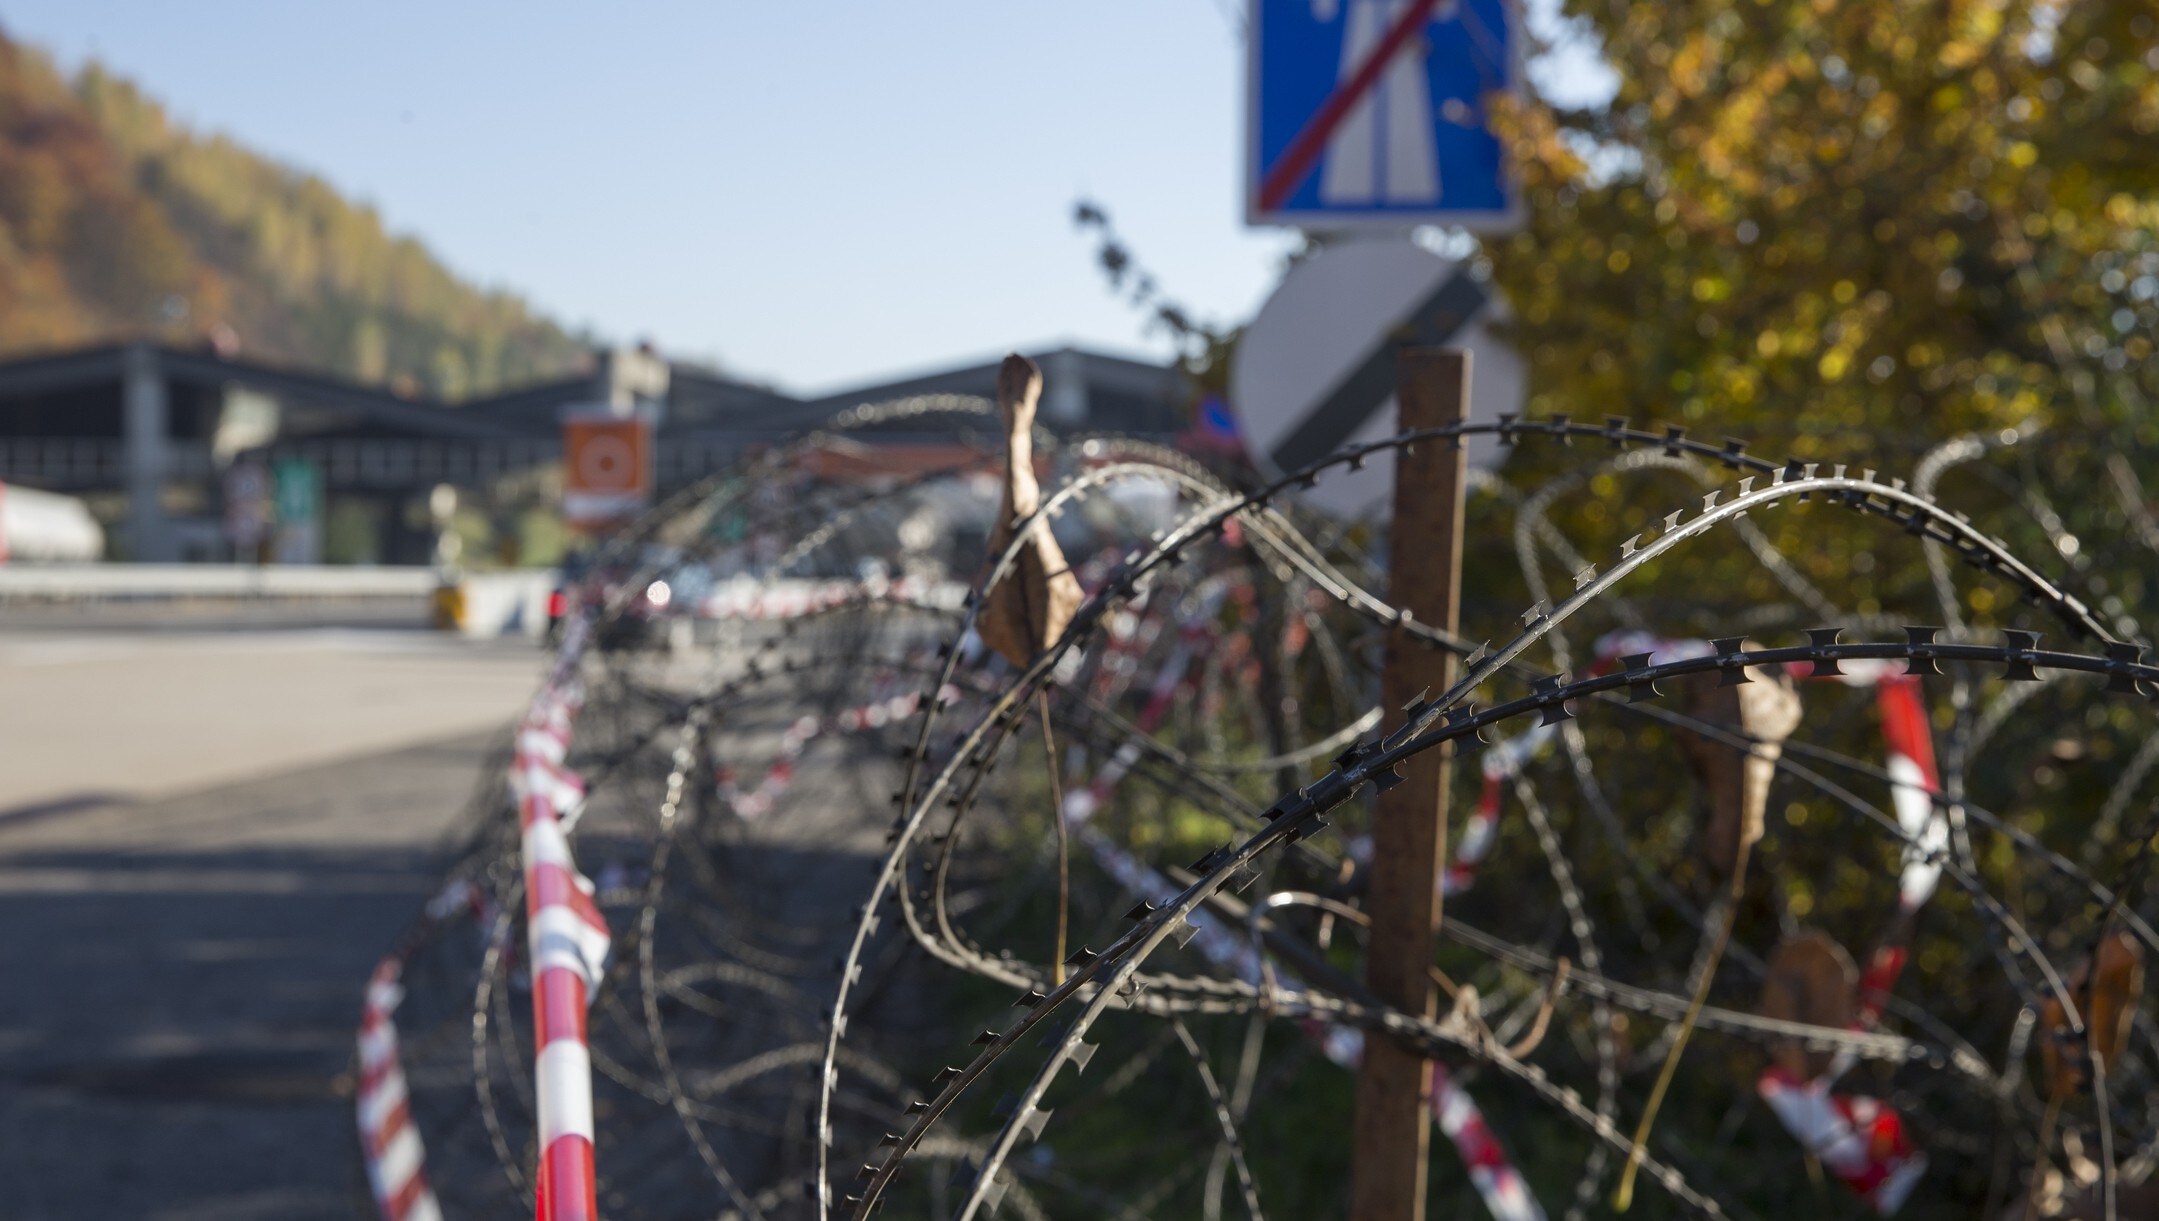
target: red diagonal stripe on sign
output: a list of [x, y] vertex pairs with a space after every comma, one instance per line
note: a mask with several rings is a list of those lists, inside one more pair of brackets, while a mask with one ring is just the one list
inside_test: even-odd
[[1263, 177], [1259, 192], [1260, 211], [1275, 211], [1295, 192], [1315, 166], [1325, 146], [1351, 109], [1370, 92], [1384, 70], [1436, 8], [1438, 0], [1413, 0], [1355, 72], [1329, 96]]

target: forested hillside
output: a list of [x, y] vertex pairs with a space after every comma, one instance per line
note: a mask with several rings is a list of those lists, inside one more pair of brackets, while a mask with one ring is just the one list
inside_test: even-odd
[[146, 336], [188, 345], [226, 334], [248, 357], [330, 370], [366, 381], [406, 385], [455, 398], [562, 373], [584, 359], [585, 344], [508, 293], [478, 289], [455, 276], [413, 238], [389, 233], [374, 209], [349, 201], [317, 177], [265, 159], [225, 138], [182, 129], [133, 85], [93, 66], [67, 80], [42, 53], [0, 35], [0, 358], [77, 344]]

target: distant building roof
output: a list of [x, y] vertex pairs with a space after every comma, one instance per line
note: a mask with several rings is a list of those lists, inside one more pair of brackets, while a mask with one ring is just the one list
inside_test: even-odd
[[[220, 356], [212, 351], [152, 345], [159, 370], [166, 381], [181, 389], [208, 392], [239, 385], [278, 397], [295, 408], [287, 429], [314, 434], [369, 431], [483, 438], [510, 435], [504, 426], [484, 416], [468, 415], [430, 399], [407, 399], [384, 389], [321, 373]], [[0, 437], [85, 434], [94, 431], [74, 423], [83, 414], [66, 408], [86, 393], [117, 396], [130, 346], [114, 344], [0, 363]], [[206, 432], [215, 422], [198, 422], [194, 431]]]
[[[610, 383], [610, 355], [603, 353], [598, 374], [555, 380], [454, 403], [427, 397], [408, 397], [340, 377], [219, 355], [213, 351], [154, 346], [157, 366], [176, 391], [211, 396], [235, 384], [274, 396], [289, 405], [285, 431], [315, 435], [375, 433], [451, 437], [557, 437], [563, 409], [606, 402], [623, 391]], [[987, 361], [903, 377], [808, 399], [686, 363], [663, 367], [656, 382], [645, 368], [645, 387], [666, 386], [659, 407], [661, 434], [715, 443], [734, 438], [746, 443], [772, 442], [807, 432], [858, 406], [941, 394], [993, 399], [999, 361]], [[1068, 347], [1034, 354], [1046, 377], [1040, 421], [1057, 432], [1120, 432], [1168, 437], [1181, 428], [1191, 390], [1177, 369], [1099, 352]], [[110, 408], [90, 413], [76, 409], [85, 394], [103, 400], [117, 394], [129, 345], [114, 344], [0, 363], [0, 438], [111, 433], [118, 421]], [[979, 441], [997, 430], [980, 412], [926, 412], [865, 430], [865, 435], [886, 442]]]
[[[1191, 393], [1188, 379], [1177, 368], [1079, 348], [1069, 347], [1027, 354], [1044, 369], [1044, 398], [1040, 413], [1041, 423], [1059, 432], [1118, 432], [1167, 436], [1180, 430]], [[1001, 360], [990, 360], [854, 388], [810, 401], [828, 416], [859, 405], [927, 394], [966, 394], [993, 400]]]

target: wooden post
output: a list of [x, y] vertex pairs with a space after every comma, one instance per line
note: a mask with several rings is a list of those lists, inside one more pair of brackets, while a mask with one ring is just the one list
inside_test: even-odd
[[[1446, 849], [1451, 752], [1433, 750], [1417, 756], [1403, 767], [1404, 782], [1379, 797], [1366, 895], [1371, 928], [1365, 980], [1374, 996], [1409, 1013], [1435, 1014], [1429, 970], [1441, 913], [1439, 889]], [[1430, 1062], [1379, 1032], [1367, 1032], [1357, 1079], [1350, 1221], [1421, 1221], [1425, 1214], [1431, 1090]], [[1391, 601], [1426, 626], [1457, 630], [1466, 471], [1462, 448], [1437, 441], [1419, 444], [1397, 457], [1389, 558]], [[1462, 350], [1404, 346], [1397, 354], [1399, 418], [1403, 430], [1442, 427], [1467, 418], [1470, 356]], [[1382, 688], [1389, 731], [1403, 723], [1402, 707], [1428, 689], [1435, 697], [1455, 679], [1454, 656], [1425, 647], [1397, 627], [1388, 638]]]

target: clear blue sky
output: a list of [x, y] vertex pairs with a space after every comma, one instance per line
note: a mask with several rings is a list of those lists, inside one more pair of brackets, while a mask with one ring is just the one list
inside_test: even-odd
[[465, 276], [514, 289], [559, 318], [808, 391], [1062, 339], [1159, 355], [1138, 314], [1110, 295], [1069, 215], [1076, 197], [1098, 199], [1166, 291], [1205, 318], [1241, 321], [1266, 295], [1287, 242], [1280, 234], [1244, 228], [1239, 213], [1243, 49], [1236, 0], [1014, 0], [563, 3], [558, 0], [385, 0], [337, 6], [281, 0], [0, 0], [0, 26], [76, 67], [91, 56], [136, 81], [188, 126], [224, 132], [375, 204], [394, 229], [415, 234]]

